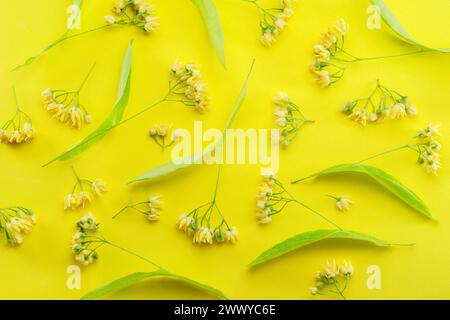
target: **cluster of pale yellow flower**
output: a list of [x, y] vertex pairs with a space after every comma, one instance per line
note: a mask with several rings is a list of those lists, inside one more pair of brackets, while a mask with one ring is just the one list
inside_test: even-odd
[[298, 135], [300, 130], [305, 124], [309, 123], [313, 123], [313, 121], [307, 119], [300, 110], [299, 106], [291, 100], [287, 94], [283, 92], [279, 92], [274, 96], [273, 101], [276, 106], [274, 113], [276, 118], [275, 123], [281, 130], [277, 140], [272, 142], [281, 144], [283, 147], [287, 147]]
[[[214, 227], [211, 226], [212, 222], [212, 217], [215, 204], [209, 202], [209, 204], [199, 207], [193, 210], [188, 214], [184, 213], [178, 218], [177, 225], [178, 229], [187, 233], [189, 237], [192, 237], [194, 244], [206, 244], [210, 245], [216, 242], [220, 243], [227, 242], [234, 244], [238, 241], [238, 231], [236, 227], [230, 227], [221, 214], [220, 217], [220, 222]], [[200, 209], [207, 207], [206, 211], [202, 215]]]
[[284, 191], [279, 185], [277, 179], [272, 175], [263, 175], [263, 181], [258, 188], [256, 196], [257, 201], [256, 204], [256, 216], [259, 223], [266, 224], [270, 223], [272, 220], [272, 216], [280, 212], [284, 207], [287, 202], [282, 196]]
[[261, 30], [261, 35], [260, 40], [261, 44], [267, 47], [271, 47], [276, 41], [276, 39], [280, 34], [288, 25], [288, 20], [293, 16], [294, 12], [292, 7], [296, 0], [280, 0], [280, 7], [276, 7], [268, 9], [264, 8], [259, 4], [258, 0], [242, 0], [253, 4], [257, 7], [259, 15], [259, 23]]
[[131, 209], [137, 212], [142, 214], [146, 217], [148, 221], [153, 222], [160, 220], [160, 212], [163, 207], [162, 195], [149, 195], [148, 200], [133, 204], [129, 204], [122, 208], [118, 213], [112, 217], [115, 218], [126, 210]]
[[157, 145], [161, 147], [162, 151], [166, 148], [171, 146], [180, 139], [179, 130], [174, 130], [171, 135], [172, 127], [172, 126], [168, 124], [159, 124], [155, 125], [150, 128], [149, 135]]
[[42, 92], [43, 103], [44, 107], [55, 119], [68, 126], [79, 129], [85, 124], [91, 123], [92, 117], [87, 111], [79, 102], [79, 91], [71, 92], [63, 90], [55, 90], [48, 88]]
[[13, 246], [21, 244], [23, 241], [23, 236], [32, 229], [36, 222], [36, 218], [32, 210], [19, 206], [17, 207], [0, 208], [0, 232], [5, 234], [7, 244]]
[[[318, 84], [323, 87], [330, 86], [339, 80], [343, 75], [345, 68], [340, 67], [331, 61], [340, 52], [346, 53], [343, 48], [345, 42], [344, 40], [345, 36], [349, 29], [347, 24], [344, 19], [340, 19], [326, 32], [321, 35], [319, 42], [313, 47], [314, 55], [314, 60], [310, 67], [311, 72], [315, 75], [315, 79]], [[343, 59], [337, 58], [339, 62]]]
[[108, 191], [106, 183], [101, 179], [96, 179], [92, 181], [87, 179], [81, 179], [73, 168], [73, 171], [77, 181], [73, 188], [71, 193], [66, 195], [64, 198], [64, 210], [70, 209], [85, 208], [92, 200], [91, 195], [89, 191], [85, 190], [85, 186], [89, 186], [91, 190], [94, 195], [99, 197], [104, 193]]
[[[197, 111], [202, 113], [206, 111], [210, 103], [210, 99], [208, 95], [207, 87], [207, 83], [202, 79], [200, 70], [197, 65], [190, 63], [184, 63], [178, 61], [172, 65], [170, 69], [170, 82], [169, 84], [170, 88], [169, 95], [176, 98], [171, 99], [167, 98], [166, 101], [173, 101], [180, 102], [188, 106], [193, 106]], [[177, 97], [181, 96], [181, 98], [177, 98]]]
[[93, 244], [99, 243], [96, 236], [92, 236], [99, 230], [99, 225], [96, 219], [92, 214], [93, 213], [89, 213], [81, 218], [76, 222], [77, 231], [72, 238], [72, 252], [75, 256], [75, 260], [81, 263], [86, 266], [98, 260], [98, 254], [95, 249], [91, 249], [90, 246]]
[[30, 117], [20, 109], [16, 95], [16, 111], [13, 117], [3, 124], [3, 125], [0, 129], [0, 143], [11, 144], [21, 144], [29, 141], [35, 136], [35, 131], [32, 125], [32, 121]]
[[328, 261], [323, 269], [317, 273], [316, 278], [316, 283], [314, 287], [310, 288], [311, 295], [319, 295], [336, 294], [340, 296], [345, 299], [344, 292], [348, 287], [348, 283], [350, 279], [354, 273], [354, 269], [351, 263], [345, 260], [339, 266], [334, 259], [332, 262]]
[[159, 17], [155, 15], [154, 8], [145, 1], [143, 0], [116, 0], [114, 6], [112, 10], [114, 15], [108, 15], [104, 17], [106, 22], [111, 25], [133, 25], [140, 28], [146, 32], [155, 32], [159, 25], [158, 21]]
[[[389, 118], [394, 119], [401, 119], [407, 116], [413, 117], [417, 115], [417, 110], [410, 102], [408, 97], [394, 90], [390, 90], [377, 81], [377, 85], [374, 91], [366, 98], [358, 99], [345, 103], [342, 107], [342, 112], [348, 116], [353, 121], [362, 125], [366, 125], [367, 122], [374, 123], [380, 123]], [[376, 97], [378, 97], [379, 101], [374, 101]]]
[[418, 152], [418, 162], [424, 166], [429, 173], [433, 173], [436, 175], [441, 164], [439, 151], [441, 150], [441, 145], [439, 141], [440, 133], [438, 127], [430, 123], [425, 129], [419, 131], [415, 137], [418, 142], [408, 146]]

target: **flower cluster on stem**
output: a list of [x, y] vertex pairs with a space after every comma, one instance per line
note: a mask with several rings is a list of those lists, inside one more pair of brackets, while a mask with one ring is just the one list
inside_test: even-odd
[[328, 261], [323, 269], [317, 273], [315, 280], [316, 280], [315, 286], [309, 289], [312, 295], [321, 295], [334, 294], [338, 295], [344, 299], [347, 299], [344, 295], [345, 290], [348, 288], [349, 281], [354, 274], [354, 270], [352, 265], [349, 261], [344, 260], [342, 264], [338, 265], [334, 259], [332, 262]]
[[346, 103], [342, 106], [342, 112], [355, 122], [365, 126], [367, 122], [374, 123], [380, 123], [389, 118], [394, 119], [400, 119], [408, 116], [412, 117], [417, 115], [417, 111], [415, 107], [411, 105], [408, 97], [394, 90], [390, 90], [377, 81], [377, 86], [368, 97], [354, 100]]
[[96, 219], [92, 214], [93, 213], [89, 213], [81, 218], [76, 222], [77, 231], [72, 238], [72, 251], [75, 256], [75, 260], [81, 263], [86, 266], [91, 264], [98, 260], [98, 254], [96, 251], [98, 247], [95, 234], [99, 230], [99, 225]]
[[33, 138], [35, 134], [35, 130], [33, 129], [32, 120], [26, 113], [22, 111], [18, 103], [17, 97], [14, 89], [14, 93], [16, 101], [16, 111], [13, 117], [4, 123], [0, 128], [0, 143], [11, 144], [21, 144], [29, 141]]
[[[98, 197], [102, 195], [108, 191], [107, 184], [103, 180], [98, 178], [94, 180], [83, 179], [79, 177], [77, 173], [73, 167], [72, 168], [73, 172], [76, 178], [76, 182], [73, 188], [71, 193], [66, 195], [64, 198], [64, 210], [70, 209], [85, 208], [92, 200], [91, 193]], [[88, 189], [85, 188], [88, 187]]]
[[310, 69], [315, 76], [315, 80], [320, 86], [325, 87], [329, 86], [340, 80], [344, 73], [346, 67], [340, 67], [334, 62], [343, 60], [336, 56], [341, 53], [348, 55], [344, 49], [345, 40], [345, 36], [349, 29], [348, 25], [344, 19], [340, 19], [329, 28], [327, 32], [321, 34], [319, 42], [313, 46], [314, 60], [311, 65]]
[[306, 118], [300, 110], [299, 106], [291, 100], [287, 94], [283, 92], [279, 92], [274, 96], [273, 101], [276, 106], [274, 113], [276, 118], [275, 123], [281, 130], [280, 135], [278, 139], [275, 143], [280, 143], [283, 147], [287, 147], [292, 141], [296, 139], [298, 135], [300, 130], [305, 124], [314, 122]]
[[266, 47], [271, 47], [276, 41], [276, 39], [280, 34], [288, 25], [288, 20], [294, 15], [293, 5], [296, 0], [279, 0], [280, 4], [279, 7], [265, 8], [260, 5], [258, 0], [243, 0], [243, 1], [251, 3], [255, 5], [258, 10], [259, 16], [259, 24], [261, 29], [261, 33], [260, 40], [261, 44]]
[[258, 188], [256, 196], [256, 216], [259, 223], [263, 224], [267, 224], [271, 222], [274, 215], [278, 214], [284, 210], [289, 203], [294, 203], [303, 207], [314, 213], [316, 215], [330, 224], [339, 229], [341, 228], [322, 214], [300, 201], [294, 198], [286, 189], [283, 185], [274, 175], [269, 173], [263, 175], [263, 181]]
[[30, 209], [19, 206], [14, 207], [0, 208], [0, 232], [5, 234], [7, 244], [11, 246], [20, 245], [23, 241], [23, 237], [26, 233], [30, 231], [36, 223], [36, 218], [32, 210]]
[[173, 101], [180, 102], [187, 106], [191, 106], [201, 113], [207, 111], [210, 101], [210, 97], [208, 96], [207, 83], [202, 79], [200, 70], [198, 66], [194, 64], [177, 61], [171, 66], [170, 71], [169, 93], [166, 101]]
[[159, 124], [151, 127], [149, 133], [150, 138], [159, 146], [160, 146], [163, 151], [167, 148], [170, 147], [179, 140], [180, 136], [179, 134], [179, 130], [175, 130], [171, 133], [172, 126], [168, 124]]
[[160, 270], [168, 271], [149, 259], [146, 258], [130, 250], [120, 246], [108, 240], [100, 234], [99, 225], [95, 217], [90, 213], [76, 222], [77, 231], [72, 238], [72, 252], [75, 256], [75, 260], [87, 266], [97, 261], [99, 256], [97, 250], [106, 244], [114, 248], [136, 257], [152, 265]]
[[184, 213], [178, 218], [177, 225], [178, 229], [186, 233], [190, 237], [192, 237], [193, 244], [201, 244], [212, 245], [214, 242], [219, 243], [228, 242], [234, 245], [238, 240], [238, 231], [236, 227], [230, 225], [225, 218], [217, 204], [217, 198], [218, 184], [220, 177], [220, 166], [219, 166], [215, 190], [213, 200], [192, 210], [188, 213]]
[[114, 6], [112, 10], [114, 15], [108, 15], [104, 17], [106, 22], [110, 25], [132, 25], [137, 27], [148, 33], [155, 32], [159, 25], [158, 21], [159, 17], [155, 15], [155, 11], [153, 6], [149, 5], [146, 1], [142, 0], [116, 0]]
[[83, 125], [91, 123], [92, 117], [84, 106], [80, 102], [80, 93], [95, 66], [95, 63], [89, 71], [79, 88], [75, 91], [69, 91], [58, 89], [54, 89], [48, 88], [44, 90], [41, 95], [43, 100], [43, 105], [47, 112], [52, 115], [53, 118], [70, 127], [80, 129]]
[[122, 208], [118, 213], [112, 217], [115, 218], [126, 210], [131, 209], [143, 215], [151, 222], [160, 221], [160, 212], [163, 206], [162, 196], [158, 195], [150, 195], [146, 201], [139, 202], [134, 204], [129, 204]]

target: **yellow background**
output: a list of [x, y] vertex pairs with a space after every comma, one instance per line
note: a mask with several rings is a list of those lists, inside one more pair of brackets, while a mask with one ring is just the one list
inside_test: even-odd
[[[347, 292], [349, 299], [450, 298], [450, 223], [448, 194], [450, 190], [449, 149], [450, 138], [448, 93], [450, 82], [450, 55], [430, 54], [358, 64], [350, 68], [339, 84], [327, 89], [316, 87], [308, 70], [312, 46], [323, 30], [340, 17], [345, 18], [351, 27], [347, 40], [347, 49], [360, 57], [408, 52], [416, 49], [392, 36], [385, 25], [380, 31], [366, 28], [368, 0], [303, 0], [295, 6], [295, 15], [275, 46], [268, 50], [260, 45], [257, 13], [254, 7], [238, 0], [216, 0], [226, 39], [227, 70], [222, 67], [215, 56], [199, 13], [189, 0], [153, 0], [162, 23], [156, 34], [146, 35], [132, 27], [101, 31], [66, 43], [50, 52], [28, 68], [12, 73], [10, 69], [58, 37], [65, 28], [67, 0], [26, 1], [9, 1], [0, 14], [1, 43], [0, 60], [1, 123], [14, 113], [12, 86], [16, 86], [21, 105], [32, 116], [38, 133], [32, 143], [18, 147], [0, 145], [0, 207], [21, 205], [33, 208], [39, 222], [18, 248], [0, 245], [1, 298], [37, 298], [76, 299], [92, 289], [132, 272], [152, 270], [147, 264], [112, 248], [101, 248], [98, 263], [82, 269], [82, 290], [68, 290], [66, 268], [75, 262], [69, 248], [75, 222], [84, 212], [92, 211], [101, 223], [101, 230], [108, 239], [150, 258], [171, 270], [219, 288], [231, 299], [310, 299], [308, 288], [312, 286], [315, 273], [327, 259], [352, 260], [356, 273]], [[254, 193], [260, 181], [258, 166], [224, 166], [219, 193], [219, 204], [229, 221], [239, 229], [240, 241], [237, 245], [194, 246], [186, 236], [174, 227], [179, 214], [210, 200], [215, 182], [216, 167], [197, 167], [158, 182], [126, 186], [128, 179], [170, 159], [170, 150], [163, 153], [147, 136], [149, 126], [161, 122], [192, 130], [193, 120], [202, 119], [205, 127], [222, 128], [235, 101], [253, 57], [257, 59], [247, 98], [233, 126], [241, 128], [271, 128], [273, 124], [271, 96], [278, 90], [285, 90], [316, 123], [304, 128], [298, 140], [286, 150], [282, 150], [279, 177], [296, 196], [348, 229], [367, 233], [394, 242], [416, 242], [416, 247], [382, 249], [348, 242], [324, 243], [300, 250], [251, 271], [246, 265], [263, 250], [295, 234], [328, 226], [305, 210], [291, 205], [268, 226], [257, 225], [254, 215]], [[42, 164], [81, 139], [101, 122], [109, 112], [114, 102], [122, 58], [130, 38], [135, 38], [131, 98], [126, 114], [130, 115], [162, 97], [167, 87], [169, 65], [178, 59], [200, 63], [213, 100], [212, 111], [203, 116], [179, 104], [167, 103], [115, 131], [75, 160], [41, 168]], [[370, 181], [355, 176], [336, 176], [293, 186], [287, 182], [334, 164], [354, 161], [405, 143], [428, 122], [442, 124], [442, 168], [437, 177], [428, 174], [416, 164], [416, 155], [407, 150], [371, 161], [397, 177], [424, 199], [439, 222], [431, 223]], [[364, 127], [353, 124], [338, 112], [342, 102], [369, 95], [378, 77], [387, 86], [408, 95], [419, 111], [417, 118]], [[389, 0], [388, 4], [414, 36], [432, 46], [450, 46], [450, 1]], [[94, 116], [93, 124], [77, 132], [51, 119], [40, 104], [40, 92], [47, 87], [75, 90], [94, 60], [98, 65], [81, 96], [82, 102]], [[101, 177], [108, 182], [111, 191], [84, 211], [63, 212], [63, 198], [75, 182], [70, 169], [72, 163], [85, 178]], [[169, 299], [176, 298], [210, 298], [205, 294], [168, 280], [150, 280], [115, 294], [109, 298]], [[131, 198], [137, 202], [154, 193], [162, 194], [166, 202], [161, 222], [150, 224], [140, 215], [129, 212], [114, 221], [110, 217]], [[102, 24], [104, 15], [109, 13], [111, 2], [85, 0], [82, 16], [83, 31]], [[350, 213], [340, 214], [324, 194], [347, 194], [356, 202]], [[381, 267], [383, 288], [371, 291], [366, 288], [366, 267], [374, 264]], [[260, 1], [271, 7], [277, 0]]]

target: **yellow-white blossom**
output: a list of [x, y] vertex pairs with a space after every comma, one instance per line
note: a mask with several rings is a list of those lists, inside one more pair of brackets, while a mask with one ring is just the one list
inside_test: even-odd
[[280, 34], [288, 25], [288, 20], [293, 16], [294, 12], [292, 7], [295, 1], [294, 0], [288, 1], [281, 0], [279, 7], [273, 7], [269, 9], [264, 8], [259, 4], [258, 0], [253, 0], [247, 1], [255, 5], [258, 11], [260, 23], [261, 32], [260, 41], [263, 46], [267, 47], [271, 47], [276, 41], [276, 39]]
[[182, 103], [187, 106], [191, 106], [201, 113], [207, 111], [210, 104], [210, 97], [208, 96], [207, 83], [202, 79], [200, 70], [198, 66], [194, 64], [177, 61], [170, 67], [170, 94], [168, 95], [175, 97], [169, 101], [177, 101]]
[[12, 246], [19, 245], [23, 242], [23, 238], [25, 234], [29, 232], [35, 225], [37, 220], [32, 210], [22, 207], [9, 207], [7, 208], [0, 208], [0, 232], [5, 234], [7, 244]]
[[99, 196], [100, 196], [108, 191], [108, 188], [106, 182], [105, 182], [101, 179], [96, 179], [92, 182], [91, 187], [92, 191], [94, 195]]
[[287, 147], [298, 135], [301, 128], [307, 123], [312, 123], [313, 121], [307, 119], [300, 110], [299, 106], [289, 98], [288, 94], [280, 91], [273, 97], [273, 101], [276, 106], [274, 110], [275, 120], [275, 125], [280, 128], [280, 134], [276, 137], [272, 136], [272, 143], [275, 144], [277, 143], [282, 145], [283, 147]]
[[122, 0], [116, 2], [112, 10], [114, 16], [108, 15], [104, 17], [106, 22], [110, 25], [132, 25], [137, 27], [149, 33], [151, 32], [155, 32], [159, 25], [158, 21], [159, 17], [155, 15], [155, 11], [153, 6], [142, 0]]
[[31, 118], [24, 112], [20, 108], [16, 96], [16, 111], [13, 117], [4, 123], [0, 128], [0, 143], [9, 144], [20, 144], [28, 142], [32, 140], [35, 134], [35, 131], [33, 127]]

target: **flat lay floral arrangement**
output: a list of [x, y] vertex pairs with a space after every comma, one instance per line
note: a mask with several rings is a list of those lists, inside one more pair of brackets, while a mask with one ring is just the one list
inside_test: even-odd
[[[0, 298], [233, 299], [332, 299], [449, 298], [450, 205], [444, 200], [450, 189], [450, 174], [446, 166], [449, 114], [446, 93], [450, 85], [450, 35], [448, 31], [450, 4], [444, 0], [433, 0], [434, 5], [391, 0], [296, 1], [292, 0], [118, 0], [99, 3], [91, 0], [59, 1], [50, 0], [37, 4], [12, 3], [2, 18], [2, 39], [6, 46], [0, 61], [3, 104], [0, 114], [0, 235], [6, 240], [0, 251], [0, 271], [9, 274], [0, 291]], [[268, 163], [207, 163], [224, 144], [227, 129], [272, 129], [267, 146], [279, 152], [278, 170], [262, 170]], [[195, 151], [178, 164], [170, 156], [199, 120], [205, 128], [217, 128], [219, 139], [192, 136]]]

